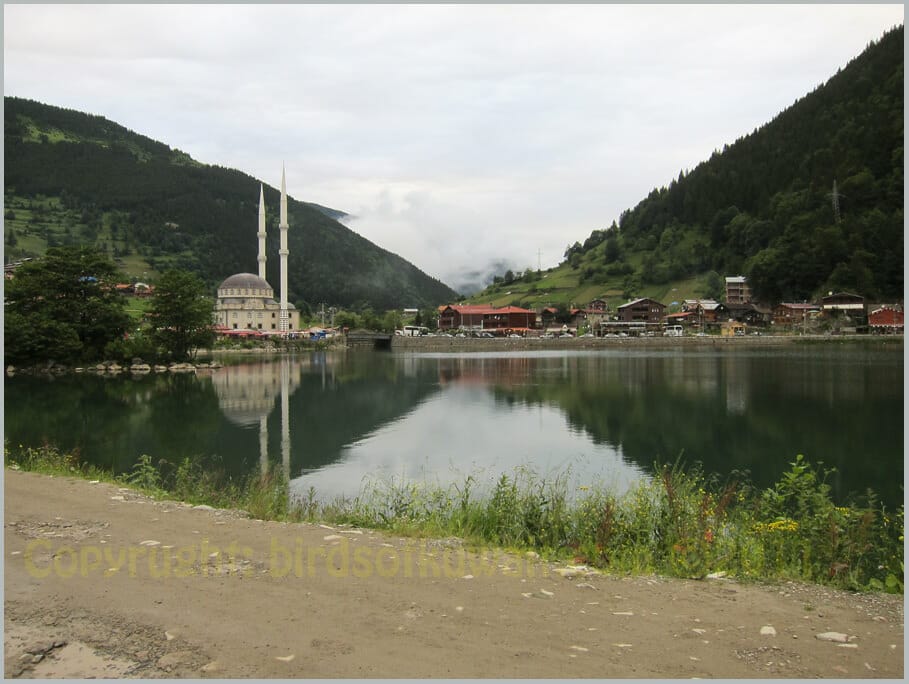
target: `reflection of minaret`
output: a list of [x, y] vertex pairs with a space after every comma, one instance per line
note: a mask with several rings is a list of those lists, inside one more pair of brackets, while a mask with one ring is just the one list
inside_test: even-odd
[[285, 479], [288, 483], [290, 479], [290, 436], [289, 413], [289, 381], [290, 371], [288, 358], [283, 358], [281, 364], [281, 446], [282, 462]]
[[287, 209], [287, 199], [284, 169], [282, 165], [281, 195], [280, 204], [280, 221], [279, 225], [280, 235], [280, 247], [279, 251], [280, 261], [280, 332], [287, 332], [289, 328], [289, 321], [287, 291], [287, 259], [289, 253], [287, 239], [288, 224]]
[[258, 231], [257, 235], [258, 239], [258, 276], [265, 281], [266, 277], [266, 227], [264, 197], [263, 187], [260, 183], [259, 215], [258, 220]]
[[267, 419], [267, 414], [260, 416], [259, 423], [259, 438], [260, 460], [260, 469], [263, 479], [269, 471], [268, 454], [268, 442]]
[[269, 472], [268, 433], [267, 418], [275, 406], [276, 395], [281, 394], [281, 452], [284, 475], [289, 478], [290, 464], [289, 397], [298, 386], [300, 362], [295, 362], [296, 378], [291, 375], [291, 359], [285, 357], [276, 363], [245, 364], [225, 367], [213, 373], [211, 377], [221, 410], [231, 422], [243, 428], [258, 426], [260, 467], [263, 476]]

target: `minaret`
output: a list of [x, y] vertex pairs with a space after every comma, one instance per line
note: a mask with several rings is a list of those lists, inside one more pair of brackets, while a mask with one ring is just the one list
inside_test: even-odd
[[280, 261], [280, 332], [287, 332], [289, 327], [289, 320], [287, 294], [287, 259], [289, 253], [287, 239], [288, 224], [287, 207], [287, 199], [284, 167], [282, 163], [281, 197], [280, 202], [280, 221], [279, 225], [280, 235], [280, 247], [279, 251]]
[[265, 281], [266, 277], [266, 232], [265, 211], [263, 187], [260, 183], [259, 213], [258, 218], [258, 231], [257, 235], [258, 239], [258, 276]]

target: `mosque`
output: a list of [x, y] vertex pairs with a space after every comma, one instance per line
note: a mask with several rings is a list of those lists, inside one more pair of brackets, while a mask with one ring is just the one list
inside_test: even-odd
[[279, 230], [280, 234], [280, 302], [275, 301], [273, 289], [266, 279], [266, 240], [264, 192], [260, 183], [258, 226], [258, 275], [250, 273], [240, 273], [229, 276], [218, 287], [214, 316], [215, 325], [228, 330], [253, 330], [286, 334], [300, 329], [300, 316], [294, 305], [287, 302], [287, 260], [289, 253], [287, 242], [288, 223], [287, 218], [287, 199], [284, 168], [282, 169]]

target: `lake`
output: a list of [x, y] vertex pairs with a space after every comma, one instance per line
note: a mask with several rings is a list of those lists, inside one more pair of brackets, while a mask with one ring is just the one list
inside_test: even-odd
[[620, 491], [653, 472], [654, 463], [700, 462], [706, 472], [724, 476], [745, 471], [758, 487], [775, 483], [798, 453], [837, 470], [829, 479], [838, 500], [871, 487], [890, 507], [903, 501], [903, 352], [859, 346], [816, 345], [781, 349], [717, 349], [500, 352], [445, 354], [370, 352], [323, 352], [249, 361], [193, 374], [104, 377], [85, 374], [46, 378], [17, 376], [5, 378], [5, 438], [9, 446], [52, 444], [116, 472], [129, 472], [142, 453], [175, 464], [188, 457], [237, 477], [275, 467], [282, 469], [299, 495], [313, 487], [320, 498], [355, 495], [366, 482], [392, 479], [461, 484], [471, 474], [481, 485], [523, 466], [547, 477], [564, 476], [572, 487], [597, 483]]

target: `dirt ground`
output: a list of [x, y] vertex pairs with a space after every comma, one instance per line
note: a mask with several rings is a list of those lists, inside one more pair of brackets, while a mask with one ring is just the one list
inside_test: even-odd
[[699, 581], [648, 577], [613, 577], [490, 550], [465, 550], [457, 540], [423, 541], [386, 536], [364, 529], [252, 521], [240, 513], [151, 500], [118, 486], [5, 470], [4, 671], [6, 677], [202, 678], [206, 677], [629, 678], [903, 678], [903, 597], [855, 594], [799, 584], [764, 586], [719, 579]]

